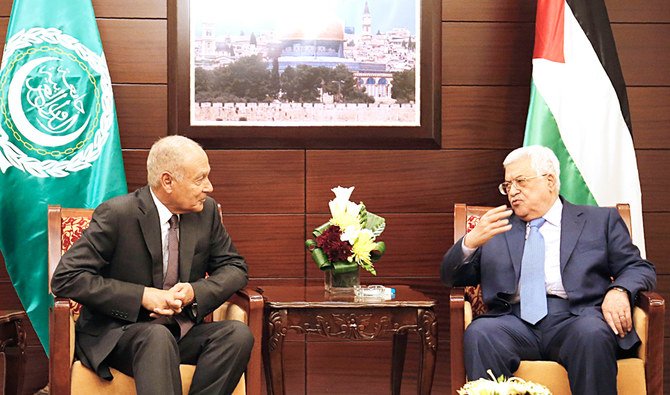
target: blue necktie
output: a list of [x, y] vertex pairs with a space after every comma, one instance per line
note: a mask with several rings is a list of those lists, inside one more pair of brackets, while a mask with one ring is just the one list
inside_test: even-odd
[[534, 325], [544, 317], [547, 313], [547, 304], [545, 284], [544, 259], [545, 252], [544, 239], [539, 229], [545, 222], [545, 218], [539, 218], [531, 221], [529, 234], [525, 242], [521, 266], [520, 282], [520, 290], [521, 318], [529, 323]]

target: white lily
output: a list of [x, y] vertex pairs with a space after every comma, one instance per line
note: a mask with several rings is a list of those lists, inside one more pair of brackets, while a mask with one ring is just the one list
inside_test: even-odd
[[355, 187], [345, 188], [339, 186], [331, 190], [335, 193], [335, 198], [329, 202], [329, 206], [332, 218], [331, 217], [330, 224], [338, 226], [342, 229], [345, 229], [350, 226], [360, 225], [358, 216], [362, 205], [353, 203], [349, 199]]

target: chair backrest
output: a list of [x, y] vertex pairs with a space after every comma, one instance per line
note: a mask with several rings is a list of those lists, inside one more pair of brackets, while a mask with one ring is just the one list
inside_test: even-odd
[[49, 205], [48, 210], [48, 262], [49, 268], [48, 272], [49, 288], [51, 294], [51, 289], [50, 285], [52, 276], [59, 262], [61, 257], [81, 236], [83, 231], [89, 226], [94, 209], [74, 208], [62, 208], [58, 205]]

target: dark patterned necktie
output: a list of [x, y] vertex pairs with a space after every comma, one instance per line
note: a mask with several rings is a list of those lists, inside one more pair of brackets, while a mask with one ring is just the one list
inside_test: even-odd
[[[169, 220], [168, 241], [168, 261], [167, 268], [163, 283], [163, 289], [167, 290], [173, 287], [178, 282], [179, 272], [179, 243], [178, 239], [179, 221], [177, 215], [173, 215]], [[180, 338], [184, 337], [194, 324], [187, 315], [183, 311], [173, 317], [179, 326], [180, 330]]]
[[179, 227], [178, 222], [179, 221], [177, 215], [173, 215], [169, 220], [168, 241], [167, 240], [168, 251], [168, 261], [166, 273], [163, 282], [163, 289], [166, 290], [171, 288], [178, 282], [179, 262], [179, 253], [178, 230]]

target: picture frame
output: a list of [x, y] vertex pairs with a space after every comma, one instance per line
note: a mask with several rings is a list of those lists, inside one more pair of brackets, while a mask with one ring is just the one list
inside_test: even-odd
[[[221, 35], [217, 30], [233, 29], [233, 22], [195, 20], [203, 12], [193, 8], [197, 0], [168, 0], [168, 133], [185, 135], [198, 141], [207, 149], [439, 149], [441, 144], [440, 99], [441, 45], [441, 0], [384, 0], [387, 4], [394, 1], [414, 4], [416, 15], [414, 26], [394, 28], [394, 32], [416, 29], [415, 39], [402, 39], [402, 44], [389, 44], [392, 34], [381, 31], [381, 25], [363, 21], [362, 26], [347, 27], [347, 20], [338, 28], [344, 36], [332, 41], [321, 41], [326, 35], [306, 41], [303, 35], [297, 45], [287, 44], [286, 37], [296, 38], [278, 29], [272, 30], [271, 22], [266, 22], [267, 28], [251, 27], [247, 29], [237, 27], [240, 33]], [[310, 58], [305, 66], [295, 63], [292, 59], [304, 59], [302, 51], [323, 51], [344, 58], [351, 49], [364, 48], [364, 39], [376, 41], [375, 48], [389, 46], [384, 51], [393, 52], [391, 45], [402, 45], [406, 48], [417, 48], [412, 70], [415, 74], [415, 98], [393, 99], [393, 84], [380, 94], [372, 85], [362, 86], [367, 82], [400, 79], [392, 70], [377, 70], [374, 79], [364, 79], [366, 70], [351, 73], [354, 83], [347, 77], [319, 77], [309, 99], [286, 100], [290, 91], [282, 85], [273, 98], [266, 94], [261, 100], [237, 97], [206, 90], [203, 75], [225, 63], [237, 62], [249, 52], [248, 44], [243, 46], [231, 44], [240, 36], [251, 37], [259, 43], [253, 48], [269, 48], [270, 37], [281, 44], [281, 55], [273, 58], [273, 71], [281, 70], [280, 79], [288, 68], [311, 71], [326, 70]], [[345, 12], [367, 12], [375, 18], [374, 10], [368, 10], [368, 2], [375, 4], [376, 0], [328, 0], [328, 4], [356, 8]], [[363, 98], [373, 103], [351, 103], [342, 91], [353, 86], [373, 99]], [[251, 53], [251, 58], [266, 59], [269, 70], [270, 62], [267, 49], [262, 53]], [[377, 120], [379, 112], [396, 116], [401, 120]], [[295, 0], [283, 1], [284, 9], [294, 10]], [[328, 115], [331, 110], [346, 114], [339, 119]], [[278, 4], [277, 0], [253, 0]], [[327, 25], [328, 21], [319, 21], [321, 25]], [[218, 1], [229, 5], [238, 3]], [[257, 11], [253, 19], [260, 19]], [[384, 26], [392, 26], [392, 20]]]

